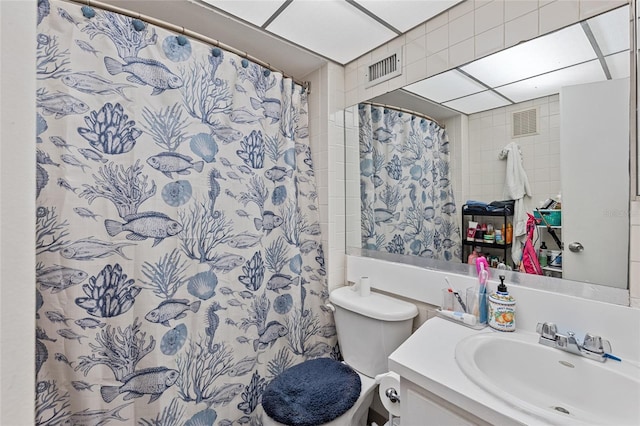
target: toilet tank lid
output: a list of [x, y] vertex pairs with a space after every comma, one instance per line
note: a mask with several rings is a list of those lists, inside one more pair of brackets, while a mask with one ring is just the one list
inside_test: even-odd
[[343, 308], [371, 318], [386, 321], [401, 321], [411, 319], [418, 314], [417, 308], [414, 304], [400, 300], [381, 294], [373, 292], [368, 296], [360, 296], [359, 292], [351, 290], [351, 287], [341, 287], [331, 292], [329, 298], [331, 302]]

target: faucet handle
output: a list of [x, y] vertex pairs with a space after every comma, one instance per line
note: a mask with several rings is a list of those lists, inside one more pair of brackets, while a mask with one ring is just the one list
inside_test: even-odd
[[583, 348], [591, 352], [599, 354], [610, 353], [611, 351], [611, 346], [609, 341], [601, 338], [600, 336], [591, 335], [589, 332], [585, 336], [583, 344]]
[[542, 323], [538, 323], [536, 329], [537, 332], [544, 338], [552, 340], [556, 340], [557, 329], [556, 324], [549, 322]]

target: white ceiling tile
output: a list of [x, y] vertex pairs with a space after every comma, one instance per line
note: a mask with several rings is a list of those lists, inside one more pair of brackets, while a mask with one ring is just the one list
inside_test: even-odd
[[396, 37], [395, 33], [354, 7], [343, 1], [329, 0], [317, 0], [313, 1], [294, 1], [268, 26], [267, 30], [306, 48], [332, 59], [342, 64], [346, 63], [374, 48]]
[[524, 101], [554, 94], [560, 92], [560, 88], [564, 86], [583, 84], [605, 80], [606, 78], [599, 61], [595, 60], [570, 67], [497, 88], [495, 90], [517, 103]]
[[284, 2], [284, 0], [203, 0], [204, 2], [209, 4], [255, 25], [262, 26], [278, 9]]
[[587, 21], [601, 50], [603, 55], [607, 55], [629, 49], [629, 7], [625, 6], [604, 14], [595, 17]]
[[481, 81], [492, 87], [499, 86], [541, 74], [595, 58], [596, 56], [581, 26], [578, 24], [510, 48], [475, 61], [462, 67], [462, 69]]
[[404, 89], [423, 97], [441, 103], [472, 94], [484, 91], [486, 88], [463, 74], [455, 70], [451, 70], [423, 80], [405, 87]]
[[612, 78], [616, 79], [629, 77], [630, 73], [630, 55], [629, 51], [625, 51], [614, 55], [608, 56], [605, 58]]
[[397, 0], [391, 1], [369, 0], [356, 0], [356, 2], [400, 31], [405, 32], [437, 15], [453, 6], [462, 0]]
[[490, 91], [486, 91], [458, 99], [442, 104], [448, 107], [452, 108], [466, 114], [472, 114], [477, 112], [484, 111], [508, 105], [511, 105], [507, 100]]

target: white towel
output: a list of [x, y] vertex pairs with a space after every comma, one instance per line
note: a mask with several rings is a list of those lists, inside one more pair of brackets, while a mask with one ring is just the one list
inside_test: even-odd
[[515, 200], [513, 223], [513, 235], [512, 258], [516, 264], [520, 263], [522, 255], [522, 248], [526, 239], [526, 226], [527, 218], [524, 200], [525, 196], [531, 197], [531, 191], [527, 175], [523, 165], [522, 154], [519, 146], [515, 142], [511, 142], [502, 149], [498, 154], [498, 158], [507, 161], [505, 184], [503, 196], [506, 199], [510, 199]]

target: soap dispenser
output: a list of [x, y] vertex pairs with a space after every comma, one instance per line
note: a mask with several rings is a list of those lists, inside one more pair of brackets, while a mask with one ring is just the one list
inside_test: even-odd
[[506, 285], [504, 283], [505, 275], [500, 275], [499, 277], [501, 282], [498, 286], [497, 291], [489, 296], [489, 308], [488, 323], [491, 328], [500, 331], [506, 331], [508, 332], [515, 331], [515, 318], [516, 302], [514, 298], [509, 295]]

